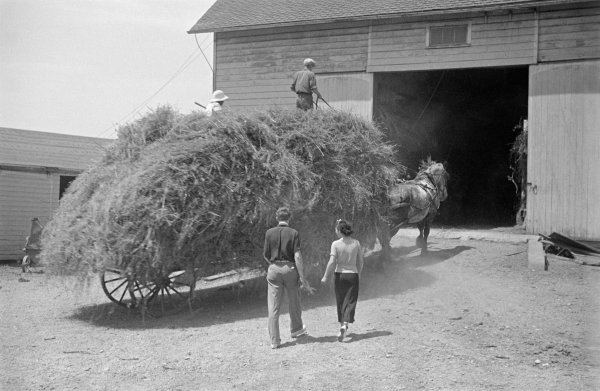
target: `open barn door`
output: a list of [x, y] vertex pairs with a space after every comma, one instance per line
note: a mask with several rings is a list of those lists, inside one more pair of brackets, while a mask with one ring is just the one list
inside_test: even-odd
[[557, 232], [574, 238], [593, 240], [600, 240], [600, 175], [598, 171], [600, 144], [600, 109], [600, 60], [531, 66], [529, 72], [529, 92], [528, 171], [527, 214], [526, 219], [527, 231], [531, 234]]

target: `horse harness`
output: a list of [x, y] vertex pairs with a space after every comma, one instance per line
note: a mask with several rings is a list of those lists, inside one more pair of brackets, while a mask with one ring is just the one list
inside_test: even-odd
[[428, 196], [429, 202], [425, 207], [419, 208], [415, 206], [410, 206], [416, 209], [423, 210], [428, 209], [433, 202], [438, 209], [439, 207], [439, 188], [435, 184], [435, 180], [430, 173], [424, 173], [426, 180], [412, 180], [404, 183], [409, 184], [413, 184], [418, 186], [422, 188]]
[[[419, 210], [423, 210], [428, 209], [433, 202], [439, 209], [439, 188], [435, 185], [435, 181], [433, 177], [430, 173], [423, 173], [426, 178], [413, 179], [409, 181], [403, 182], [403, 184], [412, 184], [421, 187], [425, 192], [428, 196], [429, 201], [427, 205], [421, 208], [411, 205], [409, 207]], [[392, 231], [398, 228], [410, 219], [408, 218], [395, 226]]]

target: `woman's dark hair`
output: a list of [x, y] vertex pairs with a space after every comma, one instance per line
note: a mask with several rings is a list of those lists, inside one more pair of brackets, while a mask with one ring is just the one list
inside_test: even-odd
[[351, 224], [348, 222], [341, 219], [337, 221], [337, 227], [342, 234], [346, 236], [350, 236], [353, 232]]

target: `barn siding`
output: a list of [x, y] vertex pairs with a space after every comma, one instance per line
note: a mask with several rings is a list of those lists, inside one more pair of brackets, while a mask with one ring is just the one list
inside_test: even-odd
[[600, 199], [600, 176], [598, 172], [600, 144], [600, 133], [597, 128], [600, 121], [600, 61], [592, 61], [530, 66], [528, 165], [527, 227], [529, 233], [550, 233], [554, 231], [581, 239], [600, 240], [600, 209], [597, 204]]
[[317, 61], [316, 73], [319, 87], [327, 100], [330, 92], [322, 87], [319, 73], [336, 73], [365, 72], [366, 66], [368, 39], [368, 26], [364, 23], [356, 24], [338, 24], [333, 27], [305, 27], [283, 28], [232, 33], [215, 33], [215, 56], [216, 62], [215, 87], [225, 91], [230, 98], [227, 104], [236, 109], [251, 109], [262, 106], [277, 105], [295, 106], [295, 94], [289, 91], [293, 74], [302, 68], [303, 58], [311, 57]]
[[[370, 120], [373, 115], [373, 109], [372, 105], [373, 99], [373, 74], [369, 73], [341, 73], [335, 74], [320, 75], [319, 79], [319, 88], [326, 96], [327, 101], [332, 107], [356, 114]], [[324, 106], [323, 102], [318, 105]]]
[[[380, 72], [447, 69], [532, 64], [536, 61], [535, 43], [536, 29], [533, 12], [514, 14], [506, 13], [500, 15], [448, 16], [436, 19], [401, 23], [399, 22], [374, 25], [370, 36], [371, 44], [367, 68], [368, 72]], [[427, 26], [463, 24], [471, 23], [471, 43], [467, 46], [440, 48], [427, 48], [426, 43]]]
[[600, 7], [598, 3], [593, 4], [574, 9], [550, 11], [540, 13], [539, 24], [539, 61], [544, 62], [590, 58], [600, 58]]
[[25, 254], [21, 251], [25, 243], [25, 237], [29, 235], [32, 217], [37, 217], [43, 226], [48, 223], [57, 207], [59, 200], [59, 186], [60, 176], [56, 174], [44, 174], [1, 170], [0, 175], [0, 260], [18, 260]]

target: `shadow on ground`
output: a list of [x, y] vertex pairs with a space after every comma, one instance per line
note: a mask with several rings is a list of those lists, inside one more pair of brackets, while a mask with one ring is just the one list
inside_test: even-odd
[[[204, 327], [256, 318], [263, 318], [267, 317], [266, 294], [266, 282], [262, 278], [260, 283], [249, 287], [217, 290], [199, 293], [192, 303], [191, 311], [186, 300], [174, 299], [165, 306], [165, 310], [155, 308], [143, 316], [138, 309], [128, 309], [110, 302], [81, 307], [69, 318], [104, 327], [132, 329], [173, 328], [191, 328]], [[472, 248], [468, 246], [457, 246], [452, 248], [442, 249], [433, 248], [425, 254], [410, 256], [416, 247], [394, 248], [392, 255], [393, 261], [381, 271], [365, 270], [361, 278], [359, 301], [400, 294], [408, 290], [418, 289], [432, 284], [435, 280], [433, 276], [420, 268], [442, 262]], [[303, 297], [303, 310], [335, 305], [332, 286], [321, 286], [315, 295]], [[380, 336], [378, 331], [365, 336], [355, 335], [355, 340]], [[284, 303], [284, 308], [288, 305]]]
[[[298, 338], [294, 340], [286, 342], [280, 345], [280, 348], [290, 347], [295, 345], [317, 343], [339, 343], [337, 336], [328, 336], [314, 337], [310, 335], [306, 335]], [[394, 334], [389, 331], [377, 330], [373, 330], [363, 333], [355, 333], [349, 332], [341, 343], [351, 343], [366, 339], [382, 337], [388, 336]]]

